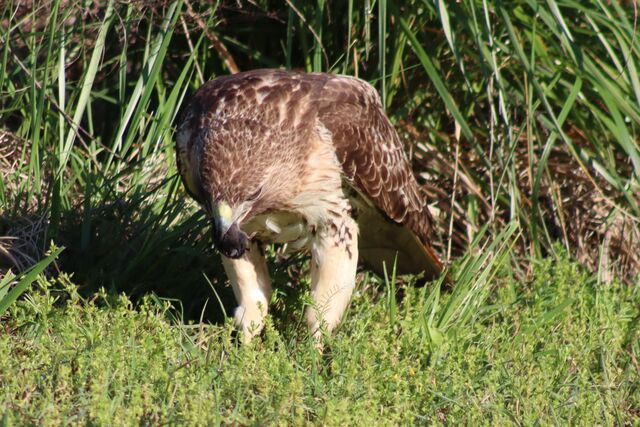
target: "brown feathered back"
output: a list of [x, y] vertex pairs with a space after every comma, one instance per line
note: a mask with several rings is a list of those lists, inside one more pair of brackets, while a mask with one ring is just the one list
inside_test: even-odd
[[[195, 174], [190, 190], [205, 199], [224, 199], [228, 202], [234, 203], [248, 199], [257, 191], [265, 175], [273, 172], [270, 168], [276, 166], [293, 171], [300, 168], [308, 153], [306, 143], [310, 138], [317, 112], [313, 102], [315, 92], [321, 88], [323, 84], [314, 84], [314, 79], [275, 70], [258, 70], [250, 72], [221, 77], [206, 83], [195, 94], [185, 112], [178, 134], [177, 143], [180, 172], [182, 176]], [[288, 189], [285, 185], [279, 189], [281, 193]]]

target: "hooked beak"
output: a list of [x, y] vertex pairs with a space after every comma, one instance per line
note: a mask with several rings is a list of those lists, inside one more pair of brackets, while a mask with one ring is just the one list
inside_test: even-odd
[[212, 223], [212, 235], [215, 247], [225, 256], [229, 258], [236, 259], [243, 256], [247, 249], [249, 239], [245, 233], [238, 227], [237, 223], [232, 222], [232, 211], [228, 204], [220, 202], [217, 206], [213, 214]]

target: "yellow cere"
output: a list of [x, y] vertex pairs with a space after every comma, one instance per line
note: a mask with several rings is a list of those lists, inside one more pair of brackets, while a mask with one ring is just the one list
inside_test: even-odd
[[218, 214], [220, 218], [230, 221], [232, 218], [232, 210], [230, 206], [226, 203], [221, 201], [218, 205], [217, 210], [218, 208]]

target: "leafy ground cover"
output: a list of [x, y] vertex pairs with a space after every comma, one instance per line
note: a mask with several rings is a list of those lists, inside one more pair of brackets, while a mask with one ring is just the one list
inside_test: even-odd
[[[188, 0], [9, 0], [0, 3], [0, 395], [0, 413], [5, 424], [187, 424], [223, 422], [241, 424], [423, 424], [427, 423], [502, 424], [639, 424], [640, 220], [640, 104], [638, 14], [635, 2], [554, 0], [537, 1], [318, 0], [193, 2]], [[268, 250], [276, 291], [266, 335], [249, 347], [239, 347], [224, 316], [234, 305], [219, 262], [207, 238], [207, 220], [189, 200], [176, 177], [173, 135], [178, 114], [191, 93], [211, 77], [263, 66], [356, 75], [374, 84], [403, 140], [436, 219], [438, 250], [459, 278], [453, 291], [441, 294], [437, 285], [416, 289], [402, 281], [363, 275], [346, 320], [320, 355], [309, 341], [301, 316], [306, 299], [305, 257]]]
[[[175, 311], [165, 302], [148, 297], [134, 308], [126, 296], [114, 297], [103, 293], [88, 301], [79, 296], [74, 285], [64, 275], [54, 283], [40, 280], [38, 290], [13, 306], [0, 338], [0, 411], [4, 422], [54, 425], [62, 423], [93, 423], [110, 425], [151, 424], [269, 424], [384, 425], [442, 423], [463, 424], [635, 424], [640, 418], [640, 294], [630, 287], [604, 284], [565, 257], [559, 260], [536, 262], [532, 281], [525, 283], [514, 281], [503, 266], [491, 286], [491, 292], [467, 320], [454, 316], [444, 334], [438, 335], [431, 329], [445, 313], [453, 294], [444, 293], [436, 301], [434, 288], [401, 287], [405, 295], [400, 302], [387, 298], [389, 288], [371, 281], [366, 287], [361, 284], [344, 323], [329, 341], [326, 353], [320, 356], [304, 331], [304, 322], [288, 321], [283, 329], [272, 327], [282, 319], [271, 318], [264, 336], [245, 348], [234, 341], [232, 324], [212, 325], [175, 323]], [[289, 316], [300, 320], [301, 312], [293, 309]]]

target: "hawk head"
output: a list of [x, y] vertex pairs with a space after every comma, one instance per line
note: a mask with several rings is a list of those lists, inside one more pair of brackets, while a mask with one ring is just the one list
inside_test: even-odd
[[[254, 217], [267, 211], [286, 211], [292, 208], [291, 203], [307, 173], [309, 154], [312, 147], [307, 141], [315, 134], [318, 110], [315, 93], [323, 86], [301, 81], [302, 77], [290, 81], [285, 74], [267, 74], [246, 79], [230, 76], [207, 83], [197, 92], [186, 111], [176, 138], [180, 174], [188, 190], [207, 210], [212, 223], [213, 242], [222, 254], [230, 258], [241, 258], [245, 252], [250, 239], [242, 229]], [[325, 77], [317, 76], [321, 84]]]
[[[202, 174], [205, 178], [203, 189], [205, 208], [210, 218], [214, 246], [226, 257], [236, 259], [244, 256], [251, 239], [243, 230], [255, 217], [269, 211], [281, 209], [289, 199], [292, 191], [291, 183], [295, 181], [295, 167], [283, 166], [277, 158], [259, 153], [246, 152], [241, 162], [236, 159], [228, 162], [220, 161], [223, 155], [211, 158], [205, 157], [203, 163], [210, 165], [210, 169], [205, 167]], [[237, 174], [239, 163], [245, 168], [252, 168], [251, 174]]]
[[306, 152], [302, 150], [298, 152], [275, 145], [276, 141], [293, 139], [292, 134], [283, 135], [278, 128], [270, 129], [258, 121], [247, 119], [240, 124], [232, 120], [222, 121], [216, 125], [210, 123], [202, 143], [199, 176], [205, 206], [212, 222], [213, 241], [216, 248], [226, 257], [236, 259], [244, 255], [250, 239], [242, 228], [256, 216], [271, 210], [279, 210], [285, 208], [295, 194]]

